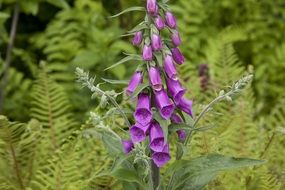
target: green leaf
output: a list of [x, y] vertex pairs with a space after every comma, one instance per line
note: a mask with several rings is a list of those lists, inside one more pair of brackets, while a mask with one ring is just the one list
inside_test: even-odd
[[136, 182], [142, 185], [143, 185], [143, 183], [140, 179], [140, 178], [135, 170], [124, 168], [117, 168], [117, 169], [111, 172], [111, 176], [112, 176], [120, 180], [126, 181], [129, 182]]
[[140, 31], [149, 27], [147, 25], [145, 22], [143, 22], [141, 23], [132, 29], [133, 30], [128, 31], [129, 34], [132, 34], [138, 31]]
[[236, 169], [244, 167], [248, 167], [265, 163], [265, 160], [260, 160], [245, 158], [239, 158], [229, 157], [217, 154], [212, 154], [205, 156], [199, 157], [189, 161], [187, 160], [181, 160], [177, 161], [168, 169], [167, 174], [172, 176], [173, 180], [170, 183], [167, 189], [176, 190], [176, 189], [187, 190], [200, 190], [204, 188], [210, 181], [214, 179], [219, 172], [229, 170]]
[[149, 84], [147, 83], [143, 83], [139, 85], [136, 89], [131, 95], [128, 99], [132, 99], [138, 96], [138, 94], [144, 90], [145, 88], [149, 87]]
[[103, 142], [105, 146], [105, 147], [110, 155], [118, 155], [122, 153], [123, 151], [122, 152], [122, 147], [121, 140], [115, 136], [110, 133], [105, 132], [101, 132], [102, 137], [101, 137]]
[[132, 60], [136, 60], [140, 61], [142, 60], [141, 56], [137, 55], [130, 55], [126, 57], [116, 63], [109, 67], [104, 70], [105, 71], [113, 68], [119, 65]]
[[145, 11], [145, 8], [143, 7], [131, 7], [117, 14], [110, 17], [110, 18], [114, 18], [126, 13], [134, 11]]
[[101, 78], [102, 80], [108, 83], [113, 84], [120, 84], [127, 85], [128, 84], [128, 80], [115, 80], [111, 79]]
[[60, 8], [69, 8], [69, 7], [68, 3], [64, 0], [47, 0], [45, 1], [51, 4]]
[[169, 131], [171, 132], [175, 132], [181, 129], [185, 129], [183, 130], [188, 131], [192, 129], [193, 128], [189, 125], [185, 124], [171, 124], [169, 127]]

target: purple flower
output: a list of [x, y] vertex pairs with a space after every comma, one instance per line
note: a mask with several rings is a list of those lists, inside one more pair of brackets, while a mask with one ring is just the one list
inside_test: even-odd
[[147, 126], [142, 126], [141, 124], [137, 123], [130, 128], [130, 133], [132, 141], [132, 142], [137, 143], [144, 141], [149, 129], [149, 125]]
[[161, 90], [155, 93], [155, 99], [156, 105], [160, 113], [161, 117], [165, 119], [169, 119], [171, 116], [175, 108], [173, 104], [170, 100], [167, 94], [164, 89]]
[[150, 67], [149, 72], [149, 79], [153, 89], [157, 91], [160, 91], [162, 88], [163, 87], [161, 78], [159, 70], [157, 67]]
[[156, 15], [158, 11], [158, 7], [156, 1], [157, 0], [147, 0], [147, 12], [152, 15]]
[[137, 73], [136, 71], [129, 82], [128, 86], [126, 91], [128, 95], [130, 95], [134, 92], [138, 85], [142, 82], [143, 78], [143, 76], [142, 72], [137, 71]]
[[154, 33], [151, 37], [151, 40], [152, 48], [154, 51], [158, 51], [162, 49], [162, 41], [159, 35], [155, 34]]
[[176, 80], [178, 79], [177, 76], [177, 71], [174, 63], [173, 62], [172, 56], [168, 55], [166, 55], [164, 59], [164, 69], [168, 77], [172, 79], [172, 80]]
[[163, 20], [161, 16], [158, 15], [155, 19], [155, 22], [154, 20], [156, 28], [159, 30], [163, 30], [165, 26], [164, 20]]
[[174, 80], [167, 78], [167, 85], [169, 93], [171, 94], [176, 104], [177, 104], [181, 101], [180, 100], [185, 93], [186, 92], [186, 88], [185, 90], [181, 85], [181, 84], [178, 80]]
[[166, 23], [170, 28], [174, 28], [172, 29], [176, 28], [176, 19], [172, 13], [170, 12], [166, 12], [165, 16], [166, 20]]
[[179, 46], [181, 43], [181, 39], [178, 31], [174, 31], [172, 34], [171, 39], [172, 37], [172, 41], [175, 47]]
[[161, 167], [165, 165], [171, 158], [169, 152], [169, 146], [166, 144], [164, 148], [161, 152], [155, 152], [152, 154], [152, 158], [155, 164], [159, 167]]
[[144, 61], [151, 61], [153, 58], [152, 47], [149, 45], [144, 45], [143, 52], [143, 57]]
[[185, 60], [184, 57], [178, 48], [176, 48], [178, 47], [174, 48], [171, 50], [173, 58], [176, 63], [181, 65], [182, 64], [183, 64]]
[[122, 140], [123, 150], [125, 154], [126, 152], [126, 154], [130, 152], [134, 147], [134, 145], [132, 141], [130, 140]]
[[165, 142], [164, 144], [164, 134], [162, 129], [158, 122], [152, 122], [150, 126], [150, 147], [153, 151], [158, 152], [163, 150], [164, 146]]
[[151, 110], [150, 99], [149, 95], [145, 93], [141, 93], [140, 95], [139, 93], [138, 100], [136, 110], [135, 109], [134, 116], [135, 120], [143, 126], [145, 126], [149, 124], [152, 119], [152, 114]]
[[[171, 119], [172, 123], [179, 124], [183, 122], [181, 118], [181, 117], [176, 114], [173, 114], [171, 117]], [[181, 129], [176, 132], [180, 140], [184, 141], [186, 139], [186, 135], [187, 135], [185, 131], [186, 130]]]
[[143, 37], [142, 33], [143, 32], [140, 31], [136, 32], [133, 38], [132, 42], [134, 46], [137, 46], [141, 44]]
[[177, 107], [189, 115], [192, 116], [192, 103], [194, 103], [190, 100], [183, 98], [182, 97], [177, 105]]

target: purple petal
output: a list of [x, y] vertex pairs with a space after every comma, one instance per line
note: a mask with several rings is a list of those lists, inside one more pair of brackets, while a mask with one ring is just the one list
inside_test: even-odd
[[130, 140], [122, 140], [123, 150], [125, 154], [126, 152], [126, 154], [130, 152], [134, 147], [134, 145], [132, 141]]
[[173, 80], [178, 80], [177, 75], [177, 71], [175, 65], [173, 61], [172, 56], [168, 55], [166, 57], [165, 55], [164, 62], [164, 69], [168, 77], [172, 79]]
[[160, 152], [155, 152], [152, 154], [152, 158], [155, 164], [159, 167], [161, 167], [165, 165], [171, 158], [169, 153], [169, 149], [168, 145], [165, 145], [164, 149]]
[[137, 143], [144, 141], [146, 137], [147, 131], [148, 133], [149, 126], [147, 126], [143, 127], [143, 126], [137, 123], [138, 124], [133, 125], [130, 129], [130, 133], [132, 141], [132, 142]]
[[176, 114], [172, 114], [171, 119], [172, 122], [176, 124], [182, 123], [183, 121], [180, 116]]
[[167, 95], [167, 94], [163, 88], [162, 90], [155, 93], [155, 99], [156, 105], [160, 113], [161, 117], [165, 119], [169, 119], [171, 116], [173, 112], [175, 107], [174, 107], [173, 103], [172, 103]]
[[186, 88], [185, 90], [181, 85], [181, 83], [177, 80], [173, 80], [168, 78], [167, 81], [167, 85], [169, 93], [171, 94], [175, 102], [175, 103], [179, 103], [180, 100], [185, 93], [186, 92]]
[[131, 95], [136, 89], [139, 84], [142, 83], [143, 77], [143, 76], [142, 72], [135, 72], [130, 81], [129, 82], [128, 86], [126, 91], [127, 95]]
[[148, 125], [152, 119], [152, 114], [150, 104], [150, 99], [149, 95], [145, 93], [141, 93], [140, 95], [139, 93], [137, 105], [136, 109], [134, 113], [134, 117], [137, 122], [144, 126]]
[[165, 142], [164, 141], [164, 134], [162, 129], [158, 122], [152, 122], [152, 124], [150, 126], [150, 148], [154, 151], [159, 152], [157, 151], [162, 151], [164, 147]]
[[161, 16], [158, 15], [155, 19], [155, 25], [158, 30], [163, 30], [165, 26], [164, 20], [163, 20]]
[[178, 129], [177, 134], [180, 140], [184, 141], [186, 139], [186, 135], [187, 135], [185, 131], [186, 130], [181, 130], [183, 129], [179, 130]]
[[159, 35], [155, 34], [154, 33], [151, 37], [151, 40], [152, 48], [154, 51], [158, 51], [162, 49], [162, 41]]
[[185, 59], [183, 55], [180, 50], [176, 47], [177, 48], [174, 48], [171, 50], [173, 58], [176, 63], [181, 65], [182, 64], [184, 63]]
[[170, 28], [174, 28], [172, 29], [176, 28], [176, 19], [172, 13], [170, 12], [166, 12], [165, 16], [166, 20], [166, 23]]
[[147, 0], [147, 9], [148, 13], [152, 15], [156, 15], [158, 12], [158, 7], [156, 1], [157, 0]]
[[144, 61], [151, 61], [153, 58], [152, 47], [149, 45], [145, 45], [143, 49], [143, 57]]
[[175, 47], [176, 45], [176, 47], [179, 46], [181, 43], [181, 39], [178, 31], [174, 31], [172, 34], [171, 39], [172, 37], [172, 41]]
[[154, 90], [159, 91], [163, 88], [161, 87], [163, 87], [161, 78], [160, 73], [158, 68], [154, 67], [150, 67], [149, 72], [149, 79], [152, 86]]
[[192, 103], [194, 103], [190, 100], [184, 99], [186, 98], [181, 98], [179, 104], [178, 102], [177, 107], [183, 111], [184, 112], [191, 116], [192, 116]]
[[142, 33], [143, 32], [140, 31], [136, 32], [133, 38], [132, 44], [135, 46], [137, 46], [141, 44], [143, 37]]

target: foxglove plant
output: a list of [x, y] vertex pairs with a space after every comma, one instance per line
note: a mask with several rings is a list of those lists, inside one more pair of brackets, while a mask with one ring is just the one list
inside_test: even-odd
[[[114, 105], [119, 114], [123, 117], [128, 128], [129, 137], [123, 139], [109, 128], [105, 128], [101, 135], [104, 137], [108, 131], [114, 138], [105, 137], [105, 146], [113, 152], [117, 152], [121, 156], [115, 163], [110, 175], [129, 182], [134, 182], [139, 185], [138, 189], [163, 189], [161, 184], [159, 168], [164, 167], [171, 159], [175, 163], [171, 166], [170, 179], [165, 188], [169, 190], [180, 189], [201, 189], [220, 171], [228, 169], [249, 166], [262, 163], [262, 161], [249, 159], [241, 159], [237, 160], [233, 158], [220, 155], [208, 155], [197, 159], [192, 162], [181, 160], [187, 149], [187, 144], [189, 143], [194, 132], [199, 131], [204, 131], [211, 128], [201, 127], [197, 128], [197, 124], [212, 107], [215, 104], [223, 100], [230, 100], [246, 86], [251, 80], [251, 75], [245, 77], [234, 83], [228, 92], [221, 91], [218, 97], [208, 104], [196, 118], [192, 109], [193, 101], [186, 98], [186, 88], [183, 87], [177, 71], [177, 67], [185, 62], [184, 57], [178, 46], [183, 45], [178, 31], [176, 19], [167, 4], [168, 0], [146, 0], [146, 7], [134, 7], [122, 12], [138, 10], [142, 10], [146, 12], [145, 20], [130, 32], [133, 36], [132, 44], [140, 48], [140, 55], [130, 55], [107, 69], [109, 69], [130, 60], [142, 61], [132, 76], [126, 89], [126, 94], [132, 102], [136, 100], [136, 107], [132, 114], [132, 122], [128, 121], [130, 119], [120, 106], [115, 99], [118, 95], [112, 91], [105, 92], [97, 86], [93, 85], [95, 79], [91, 78], [82, 69], [77, 69], [78, 80], [85, 86], [89, 88], [94, 94], [101, 97], [101, 102], [106, 100]], [[172, 158], [171, 145], [169, 138], [173, 132], [177, 134], [176, 140], [177, 142], [176, 161]], [[133, 162], [129, 162], [129, 158], [133, 158]], [[208, 172], [202, 173], [203, 168]], [[206, 178], [202, 180], [196, 180], [199, 178]], [[115, 148], [119, 144], [121, 148]], [[123, 157], [120, 152], [124, 153]]]

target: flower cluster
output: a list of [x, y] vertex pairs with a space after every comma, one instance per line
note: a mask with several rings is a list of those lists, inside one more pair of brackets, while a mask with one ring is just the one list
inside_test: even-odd
[[[123, 146], [126, 153], [130, 152], [133, 148], [135, 143], [139, 143], [145, 141], [149, 136], [149, 147], [151, 151], [151, 155], [152, 159], [157, 166], [161, 167], [167, 163], [170, 159], [169, 146], [160, 123], [153, 118], [154, 112], [158, 112], [162, 119], [170, 121], [177, 124], [184, 122], [178, 113], [179, 110], [191, 116], [192, 116], [192, 102], [184, 97], [186, 89], [182, 87], [177, 73], [176, 66], [184, 63], [184, 57], [178, 47], [181, 43], [181, 39], [177, 27], [176, 19], [172, 13], [168, 10], [167, 6], [160, 4], [155, 0], [147, 0], [146, 10], [147, 10], [146, 21], [146, 28], [142, 31], [137, 31], [134, 35], [132, 43], [136, 46], [141, 46], [142, 50], [142, 58], [144, 62], [144, 67], [137, 70], [132, 77], [126, 90], [127, 94], [131, 95], [143, 81], [145, 76], [148, 80], [151, 88], [142, 91], [138, 96], [136, 109], [134, 113], [135, 124], [130, 129], [131, 140], [127, 140], [123, 141]], [[183, 130], [178, 130], [177, 133], [180, 140], [185, 140], [187, 133]], [[163, 38], [162, 32], [165, 28], [169, 31], [170, 37]], [[156, 55], [161, 55], [162, 60], [158, 60], [160, 57]]]

